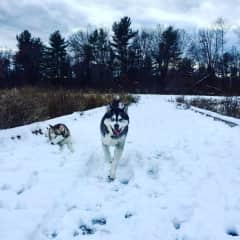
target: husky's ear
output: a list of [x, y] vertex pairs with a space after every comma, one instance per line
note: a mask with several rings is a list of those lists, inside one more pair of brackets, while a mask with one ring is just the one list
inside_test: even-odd
[[53, 128], [54, 127], [50, 124], [49, 123], [49, 128]]
[[123, 108], [123, 111], [126, 113], [128, 113], [128, 105], [126, 103]]
[[128, 111], [128, 105], [121, 102], [120, 102], [118, 106], [119, 106], [119, 110], [120, 109], [127, 113]]
[[121, 102], [118, 103], [118, 108], [124, 110], [125, 105]]
[[111, 104], [108, 104], [106, 107], [106, 112], [110, 112], [112, 108]]

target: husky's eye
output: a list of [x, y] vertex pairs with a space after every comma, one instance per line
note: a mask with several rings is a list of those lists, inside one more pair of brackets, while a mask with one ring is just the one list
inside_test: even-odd
[[121, 118], [117, 120], [120, 122], [122, 122], [124, 120]]
[[115, 117], [111, 117], [111, 121], [115, 121]]

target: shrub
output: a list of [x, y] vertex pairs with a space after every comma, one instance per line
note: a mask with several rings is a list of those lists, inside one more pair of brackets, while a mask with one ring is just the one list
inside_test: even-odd
[[187, 99], [185, 98], [176, 97], [175, 101], [180, 104], [186, 104], [190, 106], [193, 106], [208, 110], [219, 113], [225, 115], [240, 118], [240, 100], [236, 97], [228, 97], [217, 99], [219, 98], [211, 98], [195, 97]]
[[[82, 111], [104, 105], [112, 101], [115, 94], [105, 93], [107, 94], [90, 92], [84, 93], [82, 91], [72, 90], [66, 90], [60, 89], [56, 90], [50, 89], [28, 88], [22, 88], [22, 89], [0, 90], [0, 129], [18, 126], [55, 117], [72, 113], [76, 111]], [[138, 102], [138, 98], [129, 94], [118, 94], [123, 102], [127, 104]]]

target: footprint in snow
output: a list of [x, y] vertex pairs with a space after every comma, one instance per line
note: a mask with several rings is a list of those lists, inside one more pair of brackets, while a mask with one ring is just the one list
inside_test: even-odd
[[[85, 224], [81, 224], [78, 228], [78, 229], [73, 232], [73, 237], [76, 237], [80, 235], [80, 234], [83, 235], [91, 235], [95, 233], [96, 231], [97, 230], [93, 227]], [[106, 225], [107, 223], [107, 221], [105, 217], [101, 217], [97, 218], [93, 218], [91, 222], [92, 225]]]
[[150, 198], [156, 199], [163, 195], [164, 194], [154, 191], [153, 191], [149, 193], [148, 196]]
[[156, 159], [158, 159], [162, 157], [164, 155], [161, 153], [157, 153], [155, 156]]
[[104, 218], [95, 218], [91, 220], [93, 221], [91, 221], [93, 225], [97, 225], [95, 224], [100, 225], [106, 225], [107, 221], [106, 222], [106, 218], [102, 217]]
[[79, 231], [75, 230], [73, 233], [73, 237], [75, 237], [79, 236], [80, 232], [79, 234]]
[[66, 207], [66, 211], [69, 212], [73, 211], [73, 210], [78, 208], [77, 205], [73, 205], [75, 204], [67, 206]]
[[5, 207], [5, 205], [3, 201], [1, 199], [0, 202], [0, 209], [6, 208]]
[[88, 226], [84, 224], [81, 224], [79, 227], [79, 231], [80, 231], [82, 235], [90, 235], [94, 234], [96, 230], [95, 229]]
[[124, 185], [128, 185], [129, 181], [129, 179], [122, 179], [121, 178], [120, 183]]
[[58, 235], [59, 234], [55, 231], [51, 233], [50, 237], [53, 239], [57, 237]]
[[227, 228], [226, 234], [231, 236], [234, 237], [238, 237], [239, 235], [238, 231], [234, 228], [229, 228], [228, 230]]
[[177, 219], [173, 219], [172, 223], [175, 229], [178, 230], [181, 228], [181, 222]]
[[55, 231], [49, 232], [45, 232], [43, 233], [47, 239], [54, 239], [58, 237], [58, 232], [54, 230]]
[[158, 176], [159, 170], [157, 166], [153, 167], [155, 166], [152, 167], [147, 170], [147, 175], [153, 179], [156, 179]]
[[[89, 226], [85, 224], [81, 224], [78, 228], [78, 229], [73, 232], [73, 237], [76, 237], [80, 235], [80, 234], [83, 235], [90, 235], [95, 234], [96, 230], [96, 229], [91, 226]], [[91, 220], [91, 224], [94, 225], [106, 225], [107, 223], [107, 221], [105, 217], [101, 217], [99, 218], [94, 218]]]
[[17, 190], [16, 194], [19, 195], [21, 195], [25, 190], [25, 188], [24, 187], [20, 188], [19, 190]]
[[3, 184], [0, 188], [1, 191], [6, 191], [11, 189], [11, 186], [8, 184]]
[[38, 181], [38, 171], [35, 171], [31, 173], [27, 182], [27, 183], [22, 186], [20, 186], [22, 187], [18, 189], [16, 193], [18, 195], [20, 195], [26, 191], [24, 190], [31, 189]]
[[125, 219], [131, 218], [133, 215], [133, 213], [131, 212], [126, 212], [124, 216]]

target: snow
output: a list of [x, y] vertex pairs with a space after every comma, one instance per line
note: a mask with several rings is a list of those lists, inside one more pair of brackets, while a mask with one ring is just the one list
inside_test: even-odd
[[232, 123], [235, 125], [240, 125], [240, 119], [239, 119], [232, 117], [224, 115], [218, 113], [203, 109], [196, 107], [192, 106], [190, 107], [194, 112], [194, 110], [198, 112], [202, 113], [206, 115], [208, 115], [214, 118], [219, 118], [224, 121]]
[[[139, 103], [129, 107], [130, 127], [124, 152], [117, 171], [117, 179], [109, 184], [107, 180], [109, 165], [104, 159], [100, 139], [99, 126], [105, 107], [94, 109], [81, 114], [77, 112], [70, 115], [13, 129], [0, 130], [0, 240], [46, 240], [50, 239], [63, 240], [77, 239], [116, 240], [148, 239], [181, 240], [205, 240], [239, 239], [240, 229], [240, 168], [239, 153], [240, 131], [238, 126], [232, 128], [225, 124], [189, 110], [180, 110], [172, 103], [167, 101], [172, 96], [142, 95]], [[61, 122], [67, 125], [72, 133], [74, 151], [72, 154], [66, 147], [62, 151], [56, 146], [50, 145], [44, 135], [32, 135], [32, 130], [40, 128], [44, 129], [47, 125]], [[20, 139], [15, 137], [21, 135]]]

